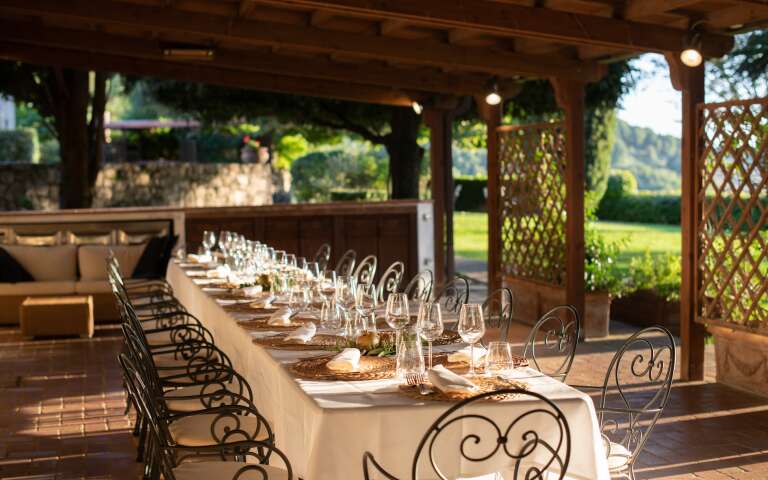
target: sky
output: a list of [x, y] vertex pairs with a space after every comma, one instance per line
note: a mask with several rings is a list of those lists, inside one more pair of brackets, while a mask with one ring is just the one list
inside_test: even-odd
[[664, 60], [662, 56], [653, 54], [647, 54], [636, 59], [634, 64], [640, 71], [639, 80], [632, 91], [625, 95], [622, 99], [618, 114], [619, 118], [632, 125], [650, 128], [658, 133], [672, 135], [680, 138], [681, 128], [681, 99], [680, 92], [674, 90], [671, 84], [667, 68], [659, 68], [659, 62]]

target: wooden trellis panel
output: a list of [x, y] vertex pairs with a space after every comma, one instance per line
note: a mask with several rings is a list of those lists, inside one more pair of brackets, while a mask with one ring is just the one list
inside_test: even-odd
[[503, 126], [498, 128], [499, 144], [499, 214], [501, 241], [501, 274], [525, 279], [541, 281], [559, 286], [564, 284], [566, 259], [566, 246], [565, 229], [566, 225], [565, 138], [562, 122], [521, 126]]
[[699, 132], [701, 140], [698, 157], [700, 180], [698, 195], [700, 210], [697, 240], [699, 285], [697, 300], [701, 315], [700, 322], [752, 330], [768, 335], [768, 99], [752, 100], [700, 105], [702, 122]]

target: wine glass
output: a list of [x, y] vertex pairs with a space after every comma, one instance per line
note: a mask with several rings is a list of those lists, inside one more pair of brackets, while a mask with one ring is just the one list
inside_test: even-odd
[[491, 376], [508, 374], [514, 368], [512, 349], [512, 345], [508, 342], [499, 341], [489, 342], [485, 360], [485, 374]]
[[401, 334], [401, 330], [408, 325], [410, 321], [409, 306], [409, 301], [407, 295], [403, 293], [394, 293], [389, 296], [387, 300], [385, 318], [388, 325], [396, 331], [396, 349], [400, 347]]
[[310, 298], [309, 291], [304, 288], [300, 286], [296, 286], [290, 290], [288, 302], [289, 304], [289, 309], [291, 310], [292, 314], [296, 314], [302, 311], [306, 310], [310, 302]]
[[342, 313], [334, 301], [327, 301], [322, 304], [320, 315], [320, 324], [322, 328], [326, 329], [336, 335], [337, 340], [341, 337], [337, 336], [340, 334], [343, 327], [343, 318]]
[[205, 255], [209, 255], [216, 242], [216, 236], [215, 232], [207, 230], [203, 232], [202, 243]]
[[475, 375], [474, 344], [482, 338], [485, 333], [485, 324], [483, 316], [482, 306], [478, 304], [464, 304], [461, 308], [459, 314], [458, 331], [462, 339], [466, 342], [470, 344], [470, 367], [468, 375]]
[[428, 342], [428, 350], [429, 368], [431, 369], [433, 365], [432, 345], [434, 341], [440, 338], [444, 330], [444, 326], [442, 318], [441, 305], [436, 302], [422, 302], [420, 305], [417, 320], [417, 329], [421, 337]]
[[336, 281], [335, 298], [338, 304], [343, 308], [348, 311], [355, 305], [356, 298], [355, 293], [355, 279], [351, 276], [338, 276]]
[[307, 262], [306, 269], [306, 270], [311, 277], [317, 281], [321, 280], [319, 264], [316, 262]]
[[290, 254], [290, 253], [285, 255], [285, 263], [288, 267], [295, 268], [297, 267], [297, 262], [296, 255], [294, 254]]
[[379, 303], [379, 298], [377, 286], [373, 284], [365, 284], [363, 285], [359, 285], [356, 290], [356, 298], [355, 307], [358, 314], [362, 317], [364, 328], [365, 330], [376, 331], [375, 311]]

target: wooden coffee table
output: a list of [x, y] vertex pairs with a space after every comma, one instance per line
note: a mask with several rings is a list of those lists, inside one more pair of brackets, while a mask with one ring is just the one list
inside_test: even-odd
[[26, 298], [20, 307], [21, 330], [23, 336], [31, 337], [40, 336], [68, 336], [77, 335], [92, 338], [94, 330], [93, 303], [92, 296], [88, 295], [74, 296], [38, 296]]

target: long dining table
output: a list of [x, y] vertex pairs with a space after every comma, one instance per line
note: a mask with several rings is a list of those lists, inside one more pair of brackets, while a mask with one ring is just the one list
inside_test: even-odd
[[[206, 292], [202, 280], [189, 274], [191, 270], [174, 260], [168, 265], [167, 278], [177, 298], [212, 334], [216, 345], [228, 355], [235, 369], [245, 377], [253, 389], [255, 405], [269, 421], [275, 434], [276, 444], [288, 457], [297, 477], [307, 480], [363, 478], [362, 461], [364, 452], [370, 451], [381, 465], [398, 478], [410, 478], [414, 454], [421, 439], [432, 423], [449, 408], [450, 403], [417, 399], [402, 394], [399, 390], [400, 381], [393, 379], [361, 381], [339, 381], [307, 380], [293, 375], [287, 366], [301, 359], [328, 353], [323, 351], [273, 349], [254, 343], [254, 338], [271, 332], [246, 330], [242, 323], [249, 315], [241, 309], [229, 309], [215, 296]], [[529, 390], [540, 394], [553, 401], [563, 413], [570, 431], [570, 463], [567, 470], [568, 478], [588, 480], [606, 480], [610, 478], [594, 406], [590, 396], [524, 366], [515, 370], [515, 378]], [[530, 398], [514, 398], [471, 406], [500, 422], [537, 407], [536, 401]], [[452, 477], [473, 477], [472, 463], [461, 458], [454, 445], [448, 462]], [[480, 444], [478, 448], [491, 448]], [[496, 437], [490, 441], [496, 445]]]

